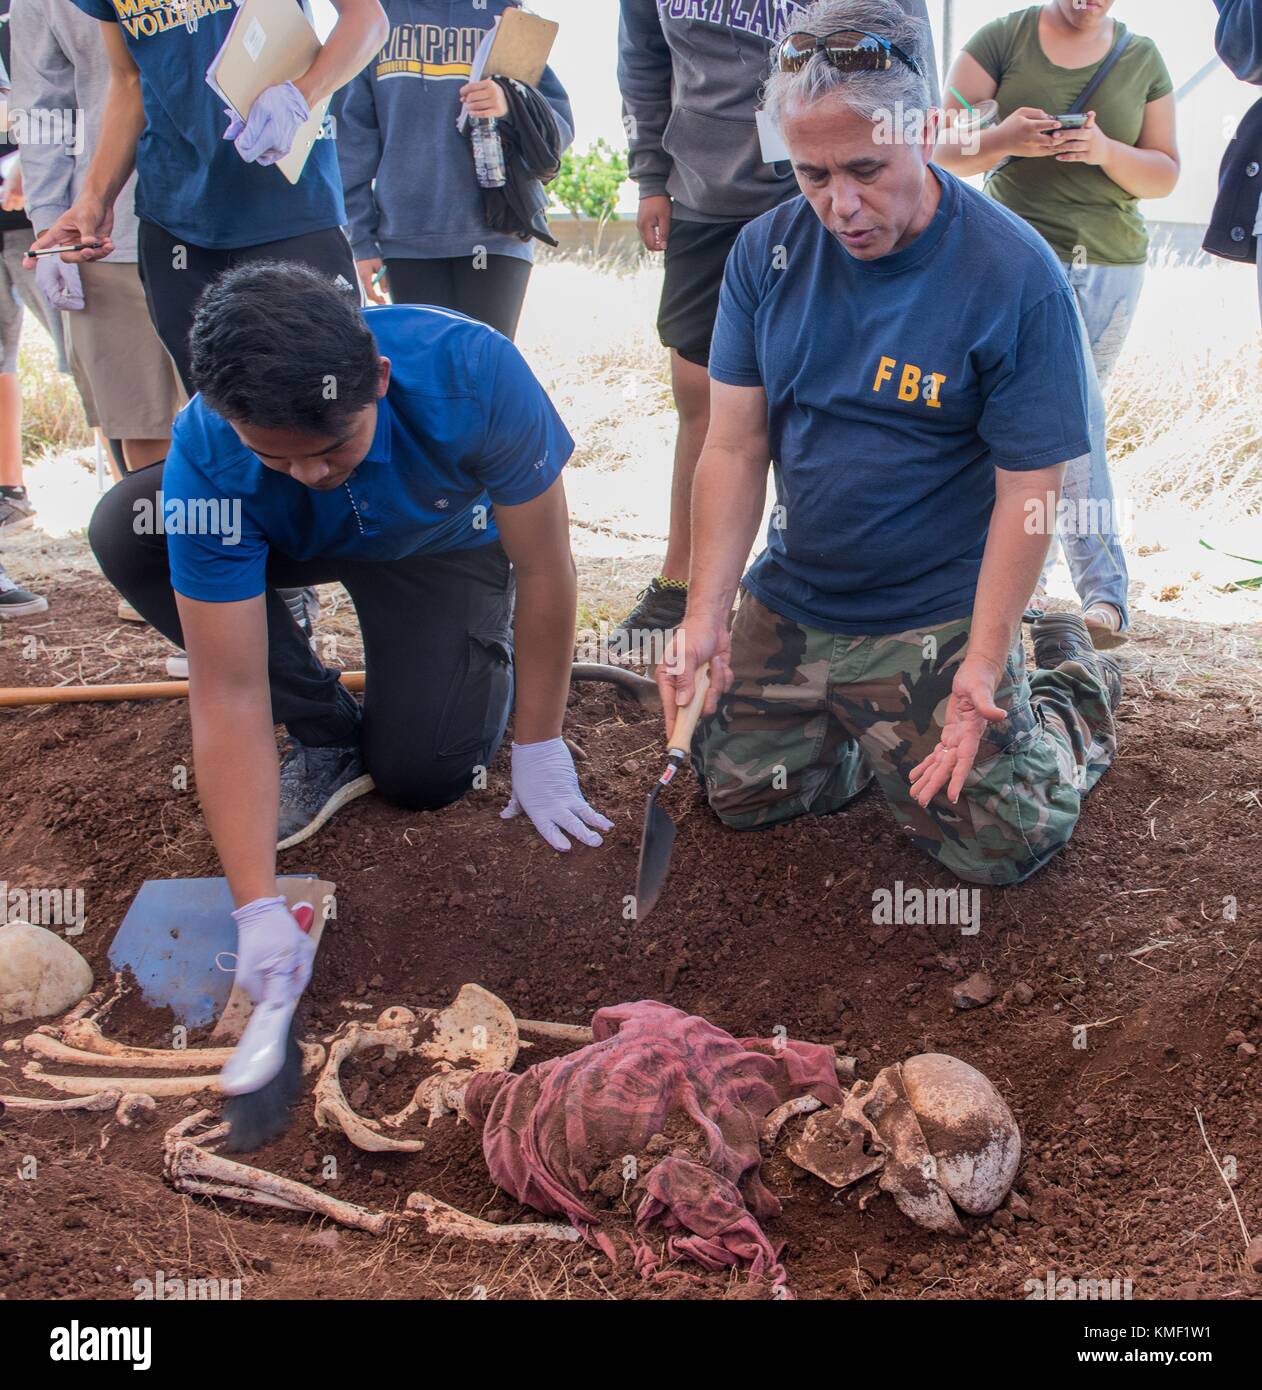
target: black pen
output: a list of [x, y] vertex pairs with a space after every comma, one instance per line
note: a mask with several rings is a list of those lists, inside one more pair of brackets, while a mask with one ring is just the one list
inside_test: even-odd
[[30, 248], [26, 254], [32, 257], [36, 257], [44, 255], [77, 252], [87, 249], [99, 249], [103, 243], [96, 241], [92, 242], [84, 242], [41, 249]]

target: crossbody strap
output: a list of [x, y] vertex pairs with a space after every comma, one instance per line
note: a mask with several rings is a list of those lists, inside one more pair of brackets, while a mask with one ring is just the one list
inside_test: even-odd
[[1085, 111], [1091, 99], [1101, 84], [1113, 69], [1128, 45], [1132, 36], [1129, 31], [1124, 31], [1118, 38], [1109, 54], [1075, 101], [1065, 114], [1078, 114]]

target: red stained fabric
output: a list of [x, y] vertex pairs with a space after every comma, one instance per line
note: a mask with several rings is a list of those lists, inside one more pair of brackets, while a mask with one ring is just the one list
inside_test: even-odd
[[[841, 1103], [842, 1095], [829, 1046], [783, 1040], [737, 1039], [706, 1021], [655, 1001], [641, 1001], [599, 1010], [592, 1019], [594, 1042], [575, 1052], [534, 1066], [521, 1075], [495, 1071], [474, 1078], [464, 1098], [471, 1121], [482, 1130], [483, 1149], [493, 1181], [521, 1202], [542, 1213], [566, 1218], [612, 1258], [616, 1253], [589, 1193], [600, 1175], [634, 1155], [654, 1167], [632, 1175], [626, 1191], [642, 1176], [645, 1190], [635, 1219], [641, 1240], [652, 1226], [667, 1233], [666, 1256], [691, 1259], [712, 1270], [734, 1265], [781, 1285], [784, 1273], [760, 1223], [780, 1212], [780, 1203], [761, 1181], [759, 1135], [764, 1118], [784, 1102], [809, 1093], [828, 1106]], [[651, 1247], [642, 1242], [636, 1250], [636, 1266], [647, 1276], [659, 1273]], [[659, 1161], [643, 1157], [649, 1139], [664, 1134], [675, 1141]]]

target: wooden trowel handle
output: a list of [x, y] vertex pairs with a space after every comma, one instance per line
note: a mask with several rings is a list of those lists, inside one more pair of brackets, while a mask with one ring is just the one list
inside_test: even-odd
[[710, 669], [708, 661], [698, 669], [695, 678], [694, 694], [689, 704], [678, 711], [674, 727], [669, 740], [669, 751], [672, 756], [676, 754], [683, 756], [687, 754], [710, 687]]

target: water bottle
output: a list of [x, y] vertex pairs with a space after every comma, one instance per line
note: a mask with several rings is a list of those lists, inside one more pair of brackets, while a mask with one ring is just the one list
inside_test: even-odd
[[471, 117], [472, 139], [477, 180], [482, 188], [498, 188], [507, 184], [502, 143], [498, 132], [496, 119]]

